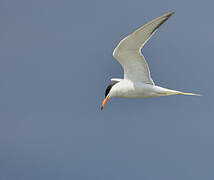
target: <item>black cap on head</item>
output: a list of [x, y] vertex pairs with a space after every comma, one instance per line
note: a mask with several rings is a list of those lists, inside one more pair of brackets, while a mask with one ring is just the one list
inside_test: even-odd
[[105, 93], [105, 97], [108, 95], [111, 89], [117, 82], [116, 82], [112, 84], [111, 84], [106, 88]]

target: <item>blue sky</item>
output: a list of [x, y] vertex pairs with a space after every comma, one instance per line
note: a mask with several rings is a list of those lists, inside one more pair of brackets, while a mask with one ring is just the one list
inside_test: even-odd
[[[19, 0], [3, 0], [0, 4], [0, 106], [0, 179], [9, 180], [49, 180], [67, 179], [84, 180], [116, 180], [120, 179], [175, 180], [214, 180], [213, 155], [214, 148], [213, 93], [213, 50], [214, 42], [213, 1], [203, 1], [141, 0], [124, 1], [120, 0], [96, 1], [39, 0], [35, 1]], [[170, 11], [177, 11], [159, 30], [143, 48], [143, 52], [148, 62], [154, 82], [158, 85], [173, 89], [203, 94], [203, 97], [178, 96], [162, 97], [147, 99], [124, 99], [116, 98], [109, 101], [104, 110], [100, 113], [100, 106], [104, 96], [105, 89], [110, 82], [110, 78], [119, 78], [123, 76], [122, 68], [116, 60], [112, 57], [112, 53], [118, 42], [127, 35], [150, 20]]]

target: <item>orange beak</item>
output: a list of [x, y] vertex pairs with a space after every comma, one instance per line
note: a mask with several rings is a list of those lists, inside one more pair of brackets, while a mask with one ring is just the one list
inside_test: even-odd
[[107, 96], [103, 101], [101, 108], [102, 111], [109, 98]]

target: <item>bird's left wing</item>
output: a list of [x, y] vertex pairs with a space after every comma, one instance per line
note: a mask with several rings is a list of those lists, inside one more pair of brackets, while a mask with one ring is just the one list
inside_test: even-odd
[[174, 14], [174, 12], [171, 12], [157, 18], [151, 21], [140, 28], [125, 38], [118, 44], [113, 53], [113, 55], [119, 62], [122, 66], [124, 70], [124, 79], [152, 84], [154, 84], [154, 83], [151, 77], [148, 65], [144, 57], [141, 52], [141, 50], [144, 45], [157, 30], [168, 18]]

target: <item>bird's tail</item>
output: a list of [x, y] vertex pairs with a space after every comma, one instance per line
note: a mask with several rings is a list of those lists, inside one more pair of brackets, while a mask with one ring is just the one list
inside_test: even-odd
[[201, 95], [193, 93], [179, 91], [165, 88], [157, 86], [156, 85], [157, 92], [159, 95], [160, 96], [178, 95], [186, 95], [197, 96], [201, 96]]
[[185, 95], [198, 96], [202, 96], [199, 94], [190, 93], [184, 92], [178, 92], [178, 95]]
[[172, 90], [170, 90], [166, 92], [168, 96], [169, 95], [185, 95], [198, 96], [202, 96], [199, 94], [191, 93], [178, 91]]

